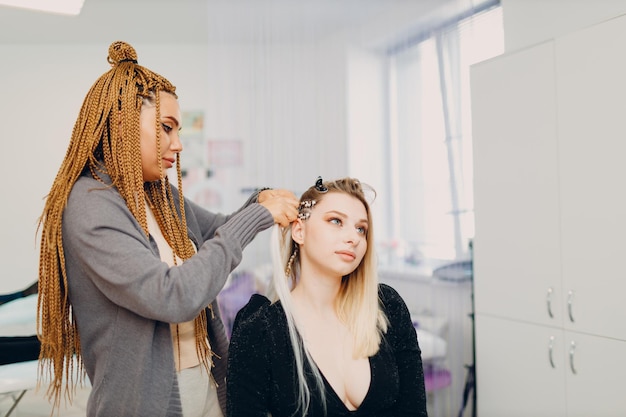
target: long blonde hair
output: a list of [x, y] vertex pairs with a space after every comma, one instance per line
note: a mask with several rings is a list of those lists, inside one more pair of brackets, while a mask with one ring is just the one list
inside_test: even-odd
[[[368, 243], [366, 251], [361, 262], [353, 272], [343, 277], [335, 307], [340, 320], [346, 324], [354, 340], [353, 358], [370, 357], [378, 352], [383, 335], [387, 331], [388, 321], [379, 304], [378, 289], [378, 280], [374, 242], [374, 234], [369, 203], [359, 180], [352, 178], [344, 178], [336, 181], [319, 182], [304, 192], [300, 199], [300, 212], [306, 222], [306, 211], [313, 210], [314, 204], [305, 204], [312, 201], [319, 203], [327, 193], [345, 193], [358, 199], [365, 207], [369, 223], [366, 236]], [[313, 373], [315, 381], [315, 387], [320, 394], [325, 408], [325, 392], [322, 378], [298, 332], [293, 315], [293, 303], [290, 291], [297, 285], [300, 269], [299, 251], [291, 236], [291, 228], [281, 229], [275, 225], [272, 236], [272, 248], [273, 276], [268, 295], [274, 302], [280, 300], [287, 319], [290, 339], [296, 363], [298, 382], [298, 404], [303, 416], [306, 415], [310, 402], [311, 390], [306, 381], [304, 371], [304, 363], [308, 362]]]
[[[97, 79], [86, 95], [73, 129], [70, 142], [64, 159], [48, 194], [38, 227], [41, 232], [37, 316], [37, 335], [41, 343], [39, 381], [46, 375], [49, 379], [48, 397], [53, 399], [55, 408], [59, 405], [61, 393], [65, 385], [65, 396], [71, 401], [76, 383], [84, 378], [80, 339], [68, 294], [68, 278], [66, 270], [62, 230], [63, 212], [74, 184], [81, 175], [89, 175], [103, 183], [103, 187], [114, 187], [124, 199], [129, 210], [142, 227], [147, 239], [149, 235], [145, 201], [147, 200], [167, 241], [177, 256], [184, 260], [190, 258], [196, 251], [188, 236], [182, 191], [182, 180], [179, 154], [176, 163], [180, 201], [178, 215], [167, 176], [161, 169], [160, 180], [144, 184], [142, 169], [140, 145], [140, 113], [144, 106], [156, 106], [156, 148], [160, 151], [160, 91], [176, 96], [175, 86], [162, 76], [138, 64], [136, 50], [126, 42], [116, 41], [109, 46], [107, 60], [112, 68]], [[197, 350], [205, 368], [210, 366], [211, 352], [205, 341], [207, 337], [207, 317], [204, 309], [195, 320]], [[103, 180], [104, 176], [110, 177], [110, 182]]]

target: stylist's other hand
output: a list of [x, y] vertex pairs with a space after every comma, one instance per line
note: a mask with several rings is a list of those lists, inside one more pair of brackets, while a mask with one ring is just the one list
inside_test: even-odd
[[292, 191], [281, 189], [262, 190], [258, 196], [258, 202], [263, 206], [270, 211], [274, 219], [274, 222], [282, 227], [286, 227], [297, 218], [299, 201]]

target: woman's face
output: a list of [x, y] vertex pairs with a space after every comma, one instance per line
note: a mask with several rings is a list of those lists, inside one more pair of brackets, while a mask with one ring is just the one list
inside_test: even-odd
[[344, 276], [354, 271], [361, 262], [365, 254], [367, 246], [368, 215], [362, 202], [356, 198], [344, 193], [331, 191], [324, 195], [322, 200], [313, 207], [309, 218], [305, 221], [298, 220], [292, 228], [292, 236], [295, 241], [300, 244], [300, 260], [303, 268], [312, 268], [318, 273], [336, 276]]
[[159, 122], [160, 134], [160, 150], [157, 151], [156, 144], [156, 131], [155, 127], [156, 107], [149, 105], [143, 105], [140, 115], [140, 142], [143, 178], [145, 182], [160, 180], [160, 172], [164, 173], [175, 164], [176, 158], [176, 154], [182, 151], [182, 145], [180, 141], [179, 134], [181, 119], [181, 114], [179, 105], [177, 99], [171, 94], [164, 92], [160, 92], [160, 118]]

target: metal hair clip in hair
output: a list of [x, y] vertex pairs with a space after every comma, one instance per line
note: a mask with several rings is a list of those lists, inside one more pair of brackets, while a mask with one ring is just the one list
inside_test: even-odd
[[311, 212], [311, 209], [315, 206], [316, 202], [315, 200], [305, 200], [300, 203], [299, 207], [299, 211], [298, 218], [299, 219], [303, 221], [307, 220], [310, 216]]
[[323, 181], [321, 176], [318, 176], [315, 185], [316, 190], [322, 193], [324, 193], [328, 191], [328, 188], [323, 185]]

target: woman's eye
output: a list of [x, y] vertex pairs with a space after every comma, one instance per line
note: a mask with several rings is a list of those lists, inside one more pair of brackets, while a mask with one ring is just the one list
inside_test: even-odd
[[357, 229], [358, 233], [366, 235], [365, 234], [367, 233], [367, 229], [364, 227], [357, 227]]
[[166, 133], [168, 133], [172, 131], [173, 129], [172, 127], [164, 123], [162, 123], [162, 127]]
[[330, 219], [330, 223], [338, 225], [341, 225], [342, 224], [340, 219], [335, 218], [331, 218], [333, 219]]

